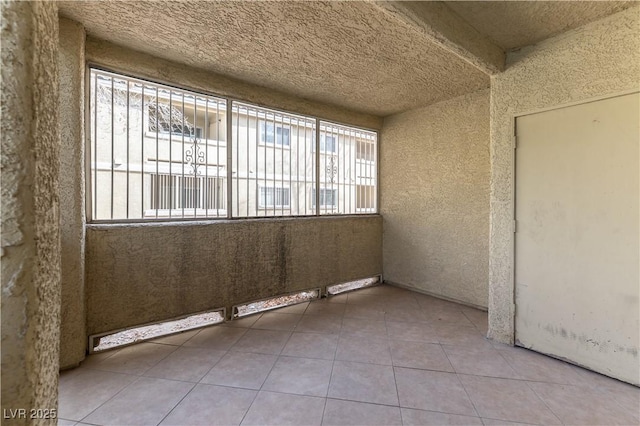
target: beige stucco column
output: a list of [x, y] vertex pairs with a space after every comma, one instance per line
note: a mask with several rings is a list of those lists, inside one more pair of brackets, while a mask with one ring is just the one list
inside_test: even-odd
[[[43, 420], [30, 419], [30, 409], [42, 409], [36, 417], [45, 417], [45, 410], [57, 409], [60, 297], [60, 251], [58, 187], [59, 173], [58, 86], [58, 22], [57, 5], [53, 2], [24, 2], [2, 1], [2, 85], [1, 96], [2, 114], [1, 129], [2, 265], [2, 356], [2, 406], [5, 416], [19, 417], [12, 420], [2, 419], [9, 424], [55, 423], [55, 419]], [[9, 410], [26, 409], [24, 413]]]

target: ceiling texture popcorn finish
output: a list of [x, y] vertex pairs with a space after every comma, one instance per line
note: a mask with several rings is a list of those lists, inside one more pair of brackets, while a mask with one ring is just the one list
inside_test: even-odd
[[88, 35], [163, 58], [218, 73], [301, 97], [345, 107], [357, 111], [383, 116], [453, 97], [489, 86], [489, 77], [472, 65], [433, 43], [403, 22], [385, 13], [370, 2], [111, 2], [60, 2], [61, 14], [84, 24]]
[[553, 36], [628, 8], [639, 3], [632, 1], [480, 1], [446, 1], [446, 5], [480, 32], [486, 35], [503, 49], [508, 50], [533, 44]]
[[343, 107], [356, 112], [385, 116], [430, 104], [489, 87], [491, 76], [504, 70], [504, 50], [532, 44], [553, 35], [630, 7], [634, 2], [438, 2], [332, 1], [325, 2], [275, 1], [244, 2], [226, 1], [148, 2], [125, 2], [108, 0], [99, 2], [65, 1], [59, 3], [61, 15], [82, 23], [89, 37], [103, 40], [164, 59], [240, 80], [308, 100]]

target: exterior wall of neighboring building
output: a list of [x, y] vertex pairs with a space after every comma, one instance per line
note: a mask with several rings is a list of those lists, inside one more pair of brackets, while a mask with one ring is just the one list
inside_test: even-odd
[[[2, 340], [1, 363], [3, 420], [13, 417], [12, 424], [56, 424], [60, 322], [60, 235], [59, 212], [58, 51], [58, 11], [55, 2], [4, 2], [2, 6], [2, 91], [1, 95], [2, 113], [2, 189], [2, 262]], [[39, 421], [30, 419], [31, 409], [42, 410]]]
[[491, 210], [489, 289], [489, 337], [504, 343], [514, 343], [514, 289], [513, 270], [514, 254], [513, 223], [514, 201], [513, 197], [514, 169], [514, 151], [513, 147], [514, 117], [528, 112], [582, 101], [640, 88], [640, 8], [634, 7], [508, 55], [507, 71], [492, 77], [491, 100]]
[[381, 137], [381, 213], [384, 219], [383, 257], [385, 281], [430, 294], [483, 308], [487, 308], [489, 223], [489, 89], [386, 118]]

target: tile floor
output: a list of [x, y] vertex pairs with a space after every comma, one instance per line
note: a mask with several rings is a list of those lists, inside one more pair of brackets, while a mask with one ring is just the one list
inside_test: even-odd
[[60, 374], [59, 424], [208, 425], [218, 424], [241, 425], [435, 425], [586, 424], [639, 424], [640, 389], [530, 351], [496, 344], [485, 340], [487, 317], [484, 312], [390, 286], [377, 286], [309, 303], [297, 305], [235, 321], [91, 356], [79, 368]]

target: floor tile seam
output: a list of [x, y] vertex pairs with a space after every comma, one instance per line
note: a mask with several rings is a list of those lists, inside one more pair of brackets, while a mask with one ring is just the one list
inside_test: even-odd
[[258, 392], [262, 391], [264, 386], [275, 367], [275, 366], [282, 355], [282, 352], [290, 340], [293, 334], [293, 332], [292, 331], [284, 344], [281, 348], [278, 354], [274, 354], [276, 357], [269, 371], [265, 376], [262, 382], [258, 391]]
[[[425, 412], [441, 414], [460, 416], [465, 417], [476, 418], [482, 420], [483, 418], [479, 416], [477, 416], [466, 414], [460, 414], [430, 409], [429, 410], [416, 408], [406, 407], [400, 407], [401, 411], [404, 409], [407, 410], [412, 410]], [[486, 417], [485, 416], [486, 419], [491, 420], [500, 420], [498, 419], [493, 419]]]
[[304, 359], [315, 360], [328, 361], [332, 361], [336, 358], [335, 357], [330, 359], [326, 358], [322, 358], [306, 356], [294, 355], [290, 355], [285, 353], [281, 353], [278, 357], [278, 358], [282, 357], [291, 358]]
[[[457, 372], [455, 373], [454, 373], [457, 381], [460, 385], [464, 391], [467, 398], [471, 404], [477, 416], [477, 417], [481, 417], [479, 411], [465, 386], [463, 381], [459, 377]], [[455, 371], [455, 367], [449, 358], [448, 354], [446, 352], [442, 346], [442, 344], [440, 344], [441, 349], [447, 359], [449, 363]]]
[[160, 425], [181, 402], [197, 387], [198, 383], [193, 383], [193, 385], [180, 399], [163, 417], [156, 425]]
[[542, 402], [543, 404], [552, 415], [557, 419], [559, 423], [564, 425], [565, 424], [563, 420], [560, 417], [547, 403], [544, 398], [541, 397], [530, 384], [526, 381], [525, 382], [527, 388], [531, 390], [538, 399], [538, 400]]
[[138, 378], [131, 381], [131, 382], [124, 386], [118, 391], [109, 398], [108, 398], [100, 404], [94, 409], [79, 420], [76, 421], [78, 422], [82, 422], [90, 416], [101, 408], [106, 404], [112, 400], [126, 389], [133, 385], [135, 383], [139, 381], [142, 377], [143, 376], [135, 376]]
[[410, 408], [408, 407], [403, 407], [401, 406], [399, 400], [397, 405], [393, 404], [388, 404], [377, 402], [366, 401], [353, 399], [349, 398], [342, 398], [334, 396], [327, 396], [326, 399], [328, 400], [341, 401], [345, 401], [358, 403], [374, 405], [384, 407], [391, 407], [400, 409], [403, 408]]
[[[338, 337], [334, 351], [333, 356], [330, 375], [329, 378], [329, 382], [327, 388], [327, 395], [325, 398], [325, 403], [323, 408], [323, 412], [321, 422], [321, 424], [323, 424], [326, 411], [327, 402], [329, 398], [328, 397], [333, 379], [334, 370], [337, 353], [340, 340], [340, 335], [338, 335]], [[347, 300], [348, 302], [348, 297]], [[344, 316], [343, 319], [344, 321]]]
[[251, 402], [244, 413], [242, 417], [242, 418], [238, 424], [239, 425], [241, 425], [244, 421], [246, 417], [246, 416], [255, 402], [260, 392], [260, 390], [251, 389], [255, 392], [255, 394]]
[[[481, 420], [483, 424], [485, 424], [483, 420], [487, 420], [502, 421], [518, 423], [526, 425], [536, 426], [540, 424], [534, 423], [530, 423], [523, 421], [518, 421], [502, 419], [491, 417], [485, 416], [487, 417], [480, 417]], [[561, 422], [561, 424], [563, 424], [564, 425], [565, 424]]]

